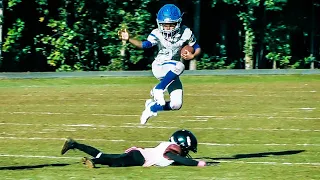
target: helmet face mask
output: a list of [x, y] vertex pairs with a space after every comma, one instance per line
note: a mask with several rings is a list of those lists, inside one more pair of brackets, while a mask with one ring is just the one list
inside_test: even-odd
[[[166, 4], [158, 11], [157, 15], [157, 19], [156, 19], [159, 31], [163, 34], [166, 39], [169, 39], [173, 37], [180, 29], [180, 25], [182, 21], [182, 15], [180, 9], [176, 6], [172, 4]], [[166, 24], [175, 24], [175, 27], [173, 28], [168, 29], [164, 28], [165, 23]]]
[[183, 156], [192, 157], [189, 155], [189, 151], [191, 151], [195, 153], [197, 152], [197, 140], [193, 133], [191, 131], [185, 130], [179, 130], [172, 134], [172, 135], [169, 140], [170, 142], [174, 142], [178, 144], [181, 147], [182, 151], [181, 156]]

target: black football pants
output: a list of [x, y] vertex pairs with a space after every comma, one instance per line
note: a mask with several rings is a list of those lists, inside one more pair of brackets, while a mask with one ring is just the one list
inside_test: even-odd
[[[109, 154], [103, 153], [99, 150], [95, 148], [94, 147], [79, 143], [75, 143], [75, 148], [84, 152], [92, 156], [92, 161], [96, 164], [107, 165], [111, 167], [122, 167], [137, 166], [141, 166], [144, 164], [145, 160], [142, 154], [137, 150], [133, 150], [128, 153], [116, 154]], [[100, 156], [97, 155], [101, 154], [100, 155]]]

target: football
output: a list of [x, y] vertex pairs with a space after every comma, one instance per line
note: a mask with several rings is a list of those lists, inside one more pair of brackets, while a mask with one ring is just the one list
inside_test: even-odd
[[193, 47], [189, 45], [184, 45], [186, 46], [182, 47], [181, 52], [180, 50], [181, 54], [186, 54], [186, 50], [192, 53], [194, 53], [194, 48]]
[[168, 159], [169, 159], [165, 154], [168, 152], [172, 152], [172, 153], [180, 155], [181, 153], [181, 149], [179, 145], [175, 144], [170, 144], [172, 145], [169, 145], [166, 149], [164, 153], [164, 157]]

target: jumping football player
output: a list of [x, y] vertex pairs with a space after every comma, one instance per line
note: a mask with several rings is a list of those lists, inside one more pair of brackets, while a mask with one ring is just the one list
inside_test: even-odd
[[93, 157], [91, 158], [84, 157], [81, 162], [90, 168], [95, 168], [97, 164], [106, 165], [110, 167], [118, 167], [141, 166], [145, 167], [156, 166], [168, 166], [172, 164], [190, 166], [206, 166], [206, 161], [197, 161], [191, 158], [188, 151], [197, 152], [197, 139], [191, 131], [185, 130], [178, 130], [172, 134], [168, 142], [161, 142], [158, 146], [151, 148], [144, 148], [132, 147], [128, 149], [122, 154], [108, 154], [104, 153], [97, 149], [91, 146], [85, 144], [79, 143], [74, 140], [69, 138], [65, 142], [61, 151], [62, 156], [71, 149], [77, 149]]
[[[183, 88], [179, 77], [183, 72], [185, 68], [184, 64], [180, 61], [181, 59], [188, 60], [192, 60], [201, 53], [201, 50], [192, 31], [186, 26], [181, 26], [182, 16], [180, 9], [176, 6], [172, 4], [166, 4], [158, 11], [156, 20], [158, 27], [151, 32], [146, 40], [142, 41], [130, 38], [130, 35], [127, 30], [123, 30], [119, 31], [119, 36], [121, 40], [128, 41], [135, 46], [142, 49], [150, 48], [157, 45], [158, 49], [158, 53], [152, 64], [152, 69], [153, 75], [161, 81], [152, 89], [150, 93], [153, 99], [146, 100], [145, 109], [142, 113], [140, 120], [140, 124], [146, 124], [149, 118], [153, 116], [156, 116], [158, 111], [178, 110], [182, 107], [183, 99]], [[193, 47], [194, 53], [188, 51], [184, 52], [180, 52], [181, 48], [186, 45], [189, 45]], [[165, 102], [164, 95], [167, 90], [170, 96], [170, 101]]]

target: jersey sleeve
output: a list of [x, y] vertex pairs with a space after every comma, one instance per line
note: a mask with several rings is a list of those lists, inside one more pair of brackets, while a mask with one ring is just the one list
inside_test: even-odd
[[157, 37], [158, 33], [156, 30], [154, 30], [148, 35], [147, 40], [147, 41], [151, 42], [152, 46], [154, 46], [158, 44], [159, 38]]
[[188, 44], [188, 45], [192, 46], [197, 43], [195, 42], [197, 41], [195, 36], [193, 35], [195, 34], [191, 34], [191, 35], [187, 42]]
[[191, 46], [195, 45], [197, 42], [197, 40], [191, 29], [187, 27], [183, 27], [184, 29], [184, 31], [182, 35], [182, 38], [185, 39], [185, 43]]

